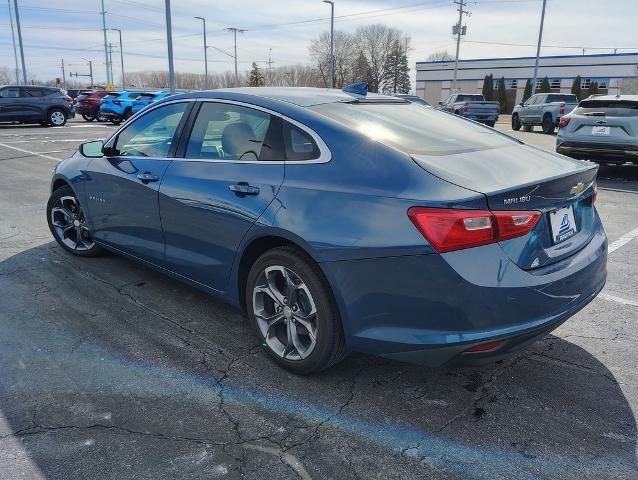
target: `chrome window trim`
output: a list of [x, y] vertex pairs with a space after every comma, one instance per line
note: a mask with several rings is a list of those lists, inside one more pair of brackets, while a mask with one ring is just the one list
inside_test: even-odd
[[[143, 115], [136, 114], [130, 118], [115, 132], [103, 143], [106, 145], [134, 120], [157, 109], [169, 104], [183, 102], [206, 102], [231, 104], [262, 111], [291, 123], [310, 135], [319, 148], [320, 154], [318, 158], [309, 160], [273, 161], [245, 160], [217, 159], [194, 158], [180, 157], [162, 157], [162, 160], [193, 162], [222, 163], [275, 165], [314, 164], [326, 163], [330, 162], [332, 158], [332, 154], [329, 148], [320, 136], [309, 127], [304, 124], [285, 115], [267, 108], [245, 102], [235, 100], [208, 98], [189, 98], [163, 102], [160, 104], [143, 111]], [[132, 156], [123, 156], [117, 158], [134, 159], [147, 159], [150, 157]]]

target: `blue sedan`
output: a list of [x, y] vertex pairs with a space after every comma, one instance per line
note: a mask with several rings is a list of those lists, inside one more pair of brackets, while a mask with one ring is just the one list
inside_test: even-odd
[[54, 171], [46, 216], [54, 238], [68, 253], [87, 258], [108, 251], [127, 256], [221, 298], [244, 311], [273, 360], [302, 375], [330, 367], [354, 350], [432, 366], [486, 363], [503, 358], [551, 331], [590, 302], [605, 285], [607, 238], [595, 207], [597, 166], [533, 148], [490, 128], [395, 97], [370, 94], [360, 85], [343, 91], [306, 88], [242, 88], [177, 95], [158, 101], [124, 124], [108, 140], [82, 144], [78, 153], [60, 163]]

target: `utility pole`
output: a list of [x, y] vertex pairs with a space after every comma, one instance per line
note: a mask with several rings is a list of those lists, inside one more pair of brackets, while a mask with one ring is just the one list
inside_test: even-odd
[[102, 25], [104, 46], [105, 62], [106, 71], [107, 85], [112, 83], [111, 73], [109, 61], [109, 57], [107, 48], [107, 44], [106, 13], [107, 13], [104, 6], [104, 0], [101, 0], [102, 12], [101, 10], [102, 20]]
[[112, 43], [110, 43], [108, 44], [109, 56], [110, 78], [111, 79], [110, 83], [114, 83], [113, 69], [112, 58], [112, 51], [113, 47]]
[[113, 31], [117, 31], [119, 34], [120, 56], [121, 63], [122, 81], [122, 90], [126, 89], [125, 76], [124, 69], [123, 54], [122, 37], [122, 33], [121, 29], [115, 28], [110, 28], [109, 30]]
[[207, 48], [206, 25], [206, 21], [204, 17], [196, 16], [193, 18], [202, 20], [203, 24], [203, 31], [204, 51], [204, 55], [205, 77], [205, 89], [208, 89], [208, 73], [207, 52]]
[[13, 47], [15, 63], [16, 84], [19, 84], [20, 80], [19, 79], [19, 71], [17, 51], [14, 29], [12, 10], [11, 4], [10, 0], [7, 0], [8, 4], [11, 28]]
[[456, 46], [455, 65], [453, 78], [452, 91], [456, 90], [457, 77], [458, 71], [459, 54], [460, 46], [461, 35], [464, 35], [466, 33], [466, 29], [462, 25], [463, 15], [469, 15], [469, 12], [463, 9], [466, 5], [466, 0], [455, 0], [454, 3], [458, 5], [459, 19], [457, 25], [453, 29], [453, 33], [457, 34]]
[[62, 57], [61, 66], [62, 76], [62, 80], [63, 88], [66, 89], [66, 79], [64, 61]]
[[235, 86], [238, 86], [238, 72], [237, 49], [237, 33], [243, 33], [248, 30], [234, 28], [236, 27], [230, 27], [225, 29], [228, 31], [232, 31], [234, 34], [234, 46], [235, 80]]
[[168, 63], [169, 71], [169, 88], [171, 93], [175, 93], [176, 84], [175, 83], [175, 77], [173, 57], [172, 30], [170, 0], [165, 0], [165, 18], [167, 34]]
[[14, 0], [14, 9], [16, 20], [16, 24], [18, 36], [19, 47], [21, 59], [23, 80], [23, 84], [27, 85], [27, 74], [25, 65], [23, 45], [21, 31], [19, 16], [19, 11], [18, 7], [17, 0]]
[[268, 63], [267, 61], [268, 67], [268, 81], [267, 83], [269, 87], [272, 83], [272, 63], [274, 63], [271, 58], [271, 56], [272, 48], [269, 48]]
[[331, 17], [330, 40], [330, 49], [329, 72], [330, 81], [329, 84], [330, 88], [334, 88], [334, 2], [330, 0], [323, 0], [323, 4], [324, 3], [330, 4], [331, 10]]
[[545, 13], [546, 9], [546, 0], [543, 0], [542, 11], [540, 25], [538, 41], [535, 61], [534, 74], [532, 86], [532, 94], [536, 93], [537, 80], [538, 74], [538, 68], [541, 45], [543, 30]]

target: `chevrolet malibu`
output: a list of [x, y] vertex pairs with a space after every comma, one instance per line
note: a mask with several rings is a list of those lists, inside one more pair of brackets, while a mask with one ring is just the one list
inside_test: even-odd
[[607, 239], [595, 206], [597, 165], [538, 150], [482, 125], [394, 97], [370, 94], [360, 85], [342, 91], [304, 88], [243, 88], [176, 95], [159, 101], [131, 118], [107, 140], [82, 144], [78, 152], [60, 163], [54, 171], [46, 216], [53, 236], [65, 251], [84, 258], [109, 251], [131, 258], [221, 298], [244, 311], [269, 354], [284, 367], [302, 375], [330, 367], [353, 350], [431, 366], [477, 364], [501, 359], [554, 329], [592, 300], [605, 284]]

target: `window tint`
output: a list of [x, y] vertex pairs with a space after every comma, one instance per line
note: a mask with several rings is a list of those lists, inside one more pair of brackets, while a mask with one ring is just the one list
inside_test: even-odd
[[7, 88], [0, 89], [0, 97], [5, 98], [18, 98], [19, 96], [19, 88], [17, 87], [5, 87]]
[[611, 117], [638, 117], [638, 102], [623, 100], [583, 100], [573, 112], [573, 114], [580, 115], [594, 115], [598, 114]]
[[551, 94], [549, 95], [548, 96], [548, 102], [559, 102], [574, 103], [578, 103], [578, 101], [576, 95], [570, 94]]
[[140, 96], [141, 94], [138, 92], [132, 92], [134, 93], [129, 93], [128, 96], [129, 98], [133, 98], [134, 99]]
[[308, 133], [289, 122], [284, 122], [284, 142], [287, 161], [298, 161], [311, 160], [319, 158], [320, 154], [319, 148], [309, 133]]
[[261, 160], [283, 160], [283, 156], [277, 143], [277, 135], [275, 131], [274, 118], [269, 114], [259, 110], [232, 104], [209, 102], [204, 102], [201, 107], [191, 133], [186, 152], [186, 158], [220, 159], [250, 161]]
[[440, 155], [478, 151], [510, 145], [517, 141], [494, 130], [439, 111], [412, 104], [380, 104], [368, 103], [354, 104], [337, 102], [309, 107], [313, 110], [336, 120], [370, 138], [381, 143], [393, 146], [409, 154]]
[[32, 88], [23, 88], [24, 96], [27, 97], [40, 97], [45, 96], [49, 93], [42, 89]]
[[188, 105], [187, 103], [175, 103], [158, 108], [140, 117], [119, 134], [115, 146], [121, 156], [167, 157], [170, 151], [172, 142], [181, 119]]

